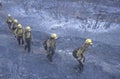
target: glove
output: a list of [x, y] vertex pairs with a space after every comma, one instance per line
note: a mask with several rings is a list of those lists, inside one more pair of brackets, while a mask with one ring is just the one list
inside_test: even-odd
[[15, 39], [16, 38], [19, 36], [15, 35]]

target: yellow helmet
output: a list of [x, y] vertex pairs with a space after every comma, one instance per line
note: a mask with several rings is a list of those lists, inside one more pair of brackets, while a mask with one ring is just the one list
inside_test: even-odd
[[91, 46], [92, 42], [92, 39], [88, 38], [87, 38], [85, 42], [86, 44], [90, 44]]
[[12, 14], [8, 14], [9, 18], [11, 15]]
[[57, 34], [55, 33], [54, 32], [51, 36], [51, 38], [57, 39]]
[[14, 22], [17, 23], [19, 21], [16, 19], [14, 19]]
[[26, 30], [31, 31], [31, 29], [29, 25], [28, 27], [27, 25]]
[[20, 24], [18, 24], [18, 28], [22, 28], [22, 25]]

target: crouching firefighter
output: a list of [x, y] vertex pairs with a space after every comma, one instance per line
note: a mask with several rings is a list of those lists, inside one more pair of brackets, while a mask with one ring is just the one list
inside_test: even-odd
[[11, 14], [8, 14], [6, 22], [8, 25], [9, 29], [11, 29], [11, 27], [13, 20], [13, 16], [12, 18]]
[[84, 54], [86, 50], [87, 50], [90, 45], [92, 45], [92, 40], [88, 38], [87, 40], [86, 38], [86, 40], [84, 44], [84, 45], [79, 48], [75, 49], [73, 52], [73, 57], [76, 58], [79, 63], [79, 66], [78, 66], [81, 72], [82, 70], [83, 72], [83, 63], [85, 60]]
[[15, 35], [17, 39], [19, 45], [23, 44], [22, 45], [25, 43], [24, 42], [23, 38], [24, 30], [21, 24], [18, 24], [18, 26], [15, 31]]
[[50, 37], [45, 41], [43, 45], [44, 45], [44, 47], [47, 52], [47, 57], [50, 62], [52, 62], [52, 58], [55, 52], [56, 46], [56, 44], [57, 34], [54, 33], [50, 36], [52, 37]]
[[25, 44], [25, 50], [29, 51], [28, 52], [28, 54], [31, 50], [31, 43], [32, 37], [31, 30], [30, 26], [27, 26], [25, 32], [24, 36]]

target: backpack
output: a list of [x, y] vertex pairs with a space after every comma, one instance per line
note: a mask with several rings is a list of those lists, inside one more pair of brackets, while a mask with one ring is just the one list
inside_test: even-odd
[[47, 40], [43, 42], [44, 49], [47, 50], [47, 43], [46, 45]]
[[72, 54], [74, 58], [78, 58], [77, 53], [77, 52], [79, 49], [80, 48], [75, 48], [77, 49], [73, 50]]

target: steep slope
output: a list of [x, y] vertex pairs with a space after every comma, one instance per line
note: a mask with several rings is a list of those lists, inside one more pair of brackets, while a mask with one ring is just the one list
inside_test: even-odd
[[[60, 23], [63, 24], [63, 22], [60, 22], [52, 17], [50, 15], [47, 11], [43, 11], [43, 10], [39, 12], [33, 9], [30, 10], [31, 13], [25, 14], [23, 6], [18, 6], [19, 1], [17, 2], [12, 3], [10, 2], [4, 1], [4, 6], [0, 13], [0, 29], [0, 79], [62, 79], [113, 79], [119, 79], [120, 75], [120, 62], [120, 58], [119, 60], [120, 52], [119, 54], [120, 48], [119, 41], [115, 41], [113, 38], [115, 38], [119, 36], [119, 32], [115, 29], [111, 29], [110, 31], [100, 33], [94, 32], [93, 33], [89, 32], [82, 32], [75, 27], [62, 27], [64, 26], [58, 27], [54, 26], [52, 25], [57, 25], [59, 26]], [[30, 54], [24, 51], [24, 50], [23, 46], [18, 46], [17, 42], [13, 35], [8, 28], [6, 23], [5, 22], [7, 13], [10, 13], [21, 22], [23, 26], [29, 25], [32, 27], [33, 41], [32, 50]], [[78, 62], [72, 57], [71, 53], [74, 48], [81, 46], [84, 41], [86, 37], [90, 37], [94, 39], [94, 44], [90, 49], [88, 53], [86, 53], [86, 61], [84, 64], [84, 70], [82, 74], [81, 74], [77, 68], [77, 66]], [[57, 41], [57, 48], [56, 53], [54, 57], [54, 62], [55, 63], [51, 64], [47, 61], [45, 54], [46, 54], [43, 48], [42, 44], [43, 42], [52, 32], [56, 32], [60, 36], [59, 37]], [[116, 42], [116, 44], [111, 44], [111, 41]], [[74, 26], [75, 22], [73, 22]], [[68, 24], [68, 26], [70, 25], [72, 24]], [[104, 43], [107, 42], [107, 44]], [[111, 39], [109, 40], [110, 37]]]

